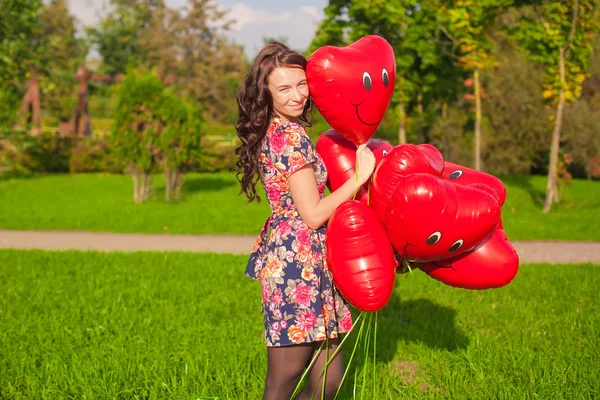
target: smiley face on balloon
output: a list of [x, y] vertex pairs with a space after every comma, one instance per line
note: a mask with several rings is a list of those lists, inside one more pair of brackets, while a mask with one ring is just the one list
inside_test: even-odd
[[325, 46], [320, 48], [310, 56], [307, 63], [306, 74], [311, 97], [320, 112], [333, 129], [357, 145], [366, 143], [379, 126], [392, 99], [396, 75], [396, 66], [394, 53], [390, 44], [380, 36], [369, 35], [346, 47]]

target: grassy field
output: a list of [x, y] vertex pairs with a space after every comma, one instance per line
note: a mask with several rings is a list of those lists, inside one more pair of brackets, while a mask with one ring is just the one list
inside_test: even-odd
[[[195, 399], [211, 396], [234, 399], [260, 399], [266, 364], [262, 333], [259, 284], [242, 276], [246, 257], [180, 253], [93, 253], [2, 250], [0, 256], [0, 359], [0, 399]], [[398, 277], [395, 293], [389, 305], [379, 313], [376, 394], [370, 373], [365, 387], [367, 398], [392, 399], [450, 398], [457, 399], [589, 399], [600, 397], [599, 291], [600, 287], [600, 265], [523, 265], [513, 283], [499, 290], [469, 291], [450, 288], [418, 272]], [[350, 379], [344, 386], [343, 399], [351, 399], [355, 368], [359, 370], [357, 383], [360, 394], [362, 360], [351, 368]], [[346, 344], [350, 350], [354, 336]]]
[[[0, 178], [0, 228], [34, 230], [79, 230], [125, 232], [155, 232], [201, 234], [214, 233], [257, 234], [270, 212], [260, 187], [263, 203], [246, 205], [244, 197], [238, 196], [239, 186], [232, 173], [212, 174], [190, 174], [183, 187], [183, 196], [179, 202], [169, 203], [164, 201], [164, 181], [162, 175], [157, 175], [154, 180], [155, 195], [148, 203], [135, 205], [132, 199], [133, 184], [130, 176], [97, 174], [36, 176], [24, 178]], [[503, 219], [506, 230], [511, 240], [555, 239], [560, 240], [600, 240], [600, 228], [589, 221], [600, 221], [600, 182], [575, 181], [566, 190], [561, 204], [555, 205], [550, 213], [545, 215], [541, 211], [545, 190], [545, 178], [538, 176], [527, 177], [507, 176], [502, 178], [508, 190], [507, 201], [503, 208]]]

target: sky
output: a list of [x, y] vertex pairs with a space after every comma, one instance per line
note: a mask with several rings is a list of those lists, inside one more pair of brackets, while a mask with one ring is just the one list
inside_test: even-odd
[[[235, 41], [244, 46], [246, 54], [251, 59], [257, 54], [263, 44], [263, 37], [287, 37], [289, 46], [296, 50], [304, 50], [309, 44], [316, 30], [318, 24], [324, 17], [323, 10], [329, 0], [303, 0], [299, 1], [281, 0], [214, 0], [224, 9], [229, 10], [229, 17], [237, 21], [229, 35]], [[107, 12], [108, 0], [67, 0], [71, 11], [81, 25], [94, 26]], [[165, 0], [169, 6], [177, 8], [185, 4], [187, 0]], [[98, 55], [93, 52], [89, 55], [93, 57]]]

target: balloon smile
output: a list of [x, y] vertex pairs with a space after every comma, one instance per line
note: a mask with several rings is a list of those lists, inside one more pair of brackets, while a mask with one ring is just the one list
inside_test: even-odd
[[410, 260], [410, 256], [408, 254], [407, 250], [408, 246], [410, 246], [417, 247], [411, 244], [406, 240], [406, 244], [404, 248], [404, 252], [407, 261], [413, 261], [415, 260]]
[[374, 126], [379, 124], [378, 123], [372, 124], [374, 123], [368, 123], [363, 120], [362, 119], [359, 114], [359, 109], [358, 111], [359, 106], [363, 104], [364, 100], [357, 104], [350, 102], [354, 107], [355, 105], [356, 115], [360, 122], [361, 122], [366, 125], [370, 126]]

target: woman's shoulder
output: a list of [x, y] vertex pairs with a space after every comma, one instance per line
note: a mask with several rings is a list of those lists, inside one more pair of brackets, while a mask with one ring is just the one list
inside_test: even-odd
[[278, 149], [277, 154], [281, 151], [281, 146], [302, 147], [311, 145], [310, 139], [306, 133], [303, 126], [299, 123], [287, 121], [277, 117], [272, 119], [270, 126], [267, 132], [265, 144], [270, 148], [274, 146]]
[[284, 134], [297, 133], [302, 134], [306, 134], [304, 127], [300, 123], [294, 122], [289, 121], [279, 117], [273, 117], [270, 122], [269, 127], [267, 131], [267, 135], [275, 133]]

